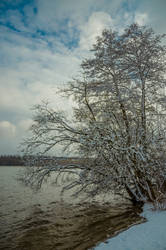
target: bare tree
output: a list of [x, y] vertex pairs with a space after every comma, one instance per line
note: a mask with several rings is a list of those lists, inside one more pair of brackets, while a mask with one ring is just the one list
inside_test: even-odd
[[[26, 156], [26, 160], [30, 156], [27, 164], [31, 166], [24, 177], [24, 181], [30, 184], [40, 187], [44, 179], [46, 179], [52, 171], [56, 171], [58, 177], [63, 173], [71, 173], [78, 176], [65, 188], [67, 189], [78, 185], [78, 193], [82, 190], [86, 191], [89, 195], [93, 195], [111, 190], [125, 189], [129, 194], [133, 201], [152, 201], [157, 203], [165, 197], [166, 169], [165, 147], [166, 137], [165, 116], [166, 118], [165, 106], [166, 102], [165, 89], [166, 81], [165, 77], [166, 69], [165, 61], [166, 57], [166, 49], [162, 42], [164, 35], [156, 35], [151, 29], [133, 24], [126, 29], [122, 35], [110, 30], [104, 30], [101, 37], [98, 37], [95, 45], [92, 50], [93, 56], [83, 61], [81, 65], [82, 75], [81, 79], [75, 79], [69, 83], [68, 88], [61, 90], [67, 96], [73, 96], [77, 106], [74, 110], [74, 116], [72, 121], [66, 120], [66, 115], [62, 112], [57, 112], [49, 107], [48, 103], [44, 103], [35, 107], [34, 123], [31, 128], [32, 133], [32, 137], [25, 140], [23, 150]], [[80, 162], [65, 165], [57, 163], [53, 157], [52, 160], [46, 161], [42, 156], [61, 144], [63, 151], [68, 150], [80, 156]]]

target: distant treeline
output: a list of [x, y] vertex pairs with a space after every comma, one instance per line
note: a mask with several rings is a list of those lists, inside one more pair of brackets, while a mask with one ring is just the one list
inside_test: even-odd
[[0, 166], [23, 166], [24, 164], [23, 158], [21, 156], [15, 155], [1, 155], [0, 158]]
[[[21, 166], [25, 165], [25, 158], [22, 157], [18, 155], [0, 155], [0, 166]], [[48, 163], [51, 159], [51, 161], [54, 160], [62, 164], [74, 163], [78, 163], [79, 162], [80, 164], [81, 159], [77, 157], [54, 157], [46, 156], [40, 159], [42, 160], [42, 161], [46, 163]]]

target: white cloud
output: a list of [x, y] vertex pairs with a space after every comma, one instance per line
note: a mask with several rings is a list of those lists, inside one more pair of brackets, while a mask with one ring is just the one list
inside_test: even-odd
[[1, 140], [3, 136], [4, 137], [13, 138], [15, 136], [16, 132], [16, 126], [11, 123], [8, 121], [0, 121], [0, 134]]
[[0, 121], [0, 154], [10, 154], [14, 152], [15, 154], [17, 151], [17, 149], [16, 148], [18, 143], [16, 135], [16, 126], [10, 122], [8, 121]]
[[141, 25], [146, 25], [148, 21], [148, 17], [147, 13], [136, 13], [135, 15], [134, 22], [137, 23], [137, 24], [143, 26]]
[[44, 28], [46, 30], [57, 30], [59, 26], [59, 22], [66, 19], [74, 20], [76, 24], [76, 26], [83, 22], [90, 15], [91, 9], [96, 4], [97, 0], [89, 0], [83, 1], [73, 0], [67, 1], [69, 0], [63, 0], [59, 1], [53, 0], [46, 0], [48, 1], [42, 0], [38, 0], [37, 2], [38, 12], [36, 18], [36, 23], [40, 28]]
[[21, 13], [17, 10], [10, 10], [7, 12], [8, 20], [8, 21], [10, 24], [11, 25], [16, 29], [22, 31], [28, 31], [28, 30], [27, 26], [26, 28], [23, 22], [22, 21], [22, 17]]
[[87, 22], [83, 25], [79, 28], [81, 28], [80, 45], [81, 49], [89, 50], [91, 48], [92, 44], [94, 44], [96, 40], [96, 37], [101, 35], [102, 31], [106, 28], [114, 27], [113, 21], [110, 15], [106, 13], [102, 12], [95, 12], [89, 17], [88, 22]]
[[[55, 98], [55, 91], [57, 90], [57, 86], [60, 86], [68, 81], [75, 73], [79, 67], [80, 60], [78, 56], [70, 51], [61, 44], [55, 42], [56, 43], [55, 50], [50, 49], [47, 42], [30, 38], [21, 37], [17, 34], [10, 33], [8, 36], [10, 38], [10, 42], [6, 41], [2, 41], [3, 51], [1, 58], [5, 63], [0, 70], [1, 79], [0, 92], [0, 110], [9, 110], [14, 112], [23, 111], [27, 113], [29, 109], [32, 105], [38, 103], [42, 99], [51, 99], [51, 101], [55, 103], [55, 99], [59, 108], [65, 105], [60, 102], [60, 98]], [[69, 105], [66, 104], [67, 108]]]
[[5, 154], [18, 153], [18, 149], [20, 144], [27, 133], [29, 128], [32, 123], [32, 120], [30, 119], [24, 119], [26, 120], [22, 120], [15, 124], [11, 123], [11, 122], [6, 120], [2, 121], [0, 121], [0, 139], [1, 137], [0, 144], [0, 154]]

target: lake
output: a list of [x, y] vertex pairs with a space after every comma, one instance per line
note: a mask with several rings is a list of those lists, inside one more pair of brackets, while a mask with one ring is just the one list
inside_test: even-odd
[[84, 201], [80, 199], [74, 199], [67, 193], [62, 197], [60, 194], [60, 187], [55, 187], [49, 183], [44, 185], [40, 192], [35, 193], [29, 188], [22, 185], [17, 179], [18, 174], [23, 167], [6, 167], [0, 167], [0, 249], [5, 250], [9, 249], [28, 250], [75, 250], [94, 249], [99, 243], [103, 242], [128, 228], [132, 225], [141, 223], [145, 220], [139, 215], [142, 209], [130, 207], [126, 208], [120, 207], [114, 207], [107, 202], [97, 202], [94, 200], [88, 201]]

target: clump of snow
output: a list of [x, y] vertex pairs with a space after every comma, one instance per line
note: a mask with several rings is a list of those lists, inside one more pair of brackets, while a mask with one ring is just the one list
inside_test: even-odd
[[143, 213], [141, 215], [147, 219], [147, 222], [134, 226], [127, 230], [121, 233], [115, 237], [107, 241], [107, 243], [102, 243], [94, 249], [97, 250], [166, 250], [166, 211], [152, 211], [151, 207], [149, 205], [145, 205]]

